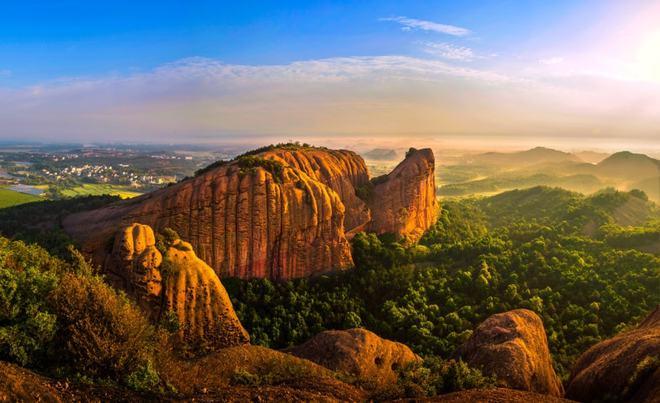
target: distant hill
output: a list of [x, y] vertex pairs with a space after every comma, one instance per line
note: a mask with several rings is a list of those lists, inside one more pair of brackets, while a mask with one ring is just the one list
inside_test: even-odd
[[656, 177], [660, 176], [660, 161], [643, 154], [638, 154], [626, 151], [613, 154], [596, 165], [598, 174], [611, 177], [641, 180], [647, 178]]
[[481, 199], [477, 203], [484, 212], [492, 226], [508, 226], [521, 218], [536, 221], [540, 223], [556, 225], [563, 222], [579, 226], [588, 235], [593, 236], [602, 225], [613, 224], [624, 226], [639, 226], [660, 218], [660, 211], [657, 205], [649, 201], [639, 192], [622, 192], [611, 189], [602, 191], [590, 196], [586, 196], [559, 188], [553, 188], [545, 186], [539, 186], [521, 190], [515, 190], [501, 193], [495, 196]]
[[532, 149], [524, 151], [508, 153], [494, 152], [479, 154], [473, 157], [471, 162], [474, 164], [483, 165], [508, 166], [527, 166], [547, 163], [578, 162], [582, 161], [578, 157], [572, 154], [544, 147], [537, 147]]
[[581, 160], [587, 163], [596, 164], [607, 158], [610, 154], [606, 153], [590, 151], [581, 151], [572, 153]]
[[381, 160], [385, 161], [394, 160], [399, 160], [399, 153], [393, 149], [377, 148], [362, 154], [366, 158], [372, 160]]

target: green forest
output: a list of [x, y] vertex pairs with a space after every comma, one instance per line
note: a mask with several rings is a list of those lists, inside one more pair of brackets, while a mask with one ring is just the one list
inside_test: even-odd
[[384, 337], [403, 342], [420, 355], [451, 358], [456, 348], [470, 336], [473, 328], [490, 315], [517, 308], [529, 308], [542, 316], [558, 374], [565, 379], [575, 358], [590, 346], [635, 324], [660, 302], [660, 259], [656, 254], [660, 245], [660, 228], [657, 207], [640, 192], [605, 191], [589, 197], [557, 188], [537, 187], [532, 189], [512, 191], [488, 198], [444, 201], [439, 221], [416, 246], [404, 247], [392, 237], [360, 233], [352, 240], [356, 269], [311, 280], [300, 280], [278, 283], [263, 279], [253, 280], [223, 279], [239, 316], [255, 343], [277, 348], [299, 344], [322, 330], [362, 326]]
[[[530, 308], [542, 317], [558, 375], [566, 379], [574, 359], [592, 345], [634, 325], [660, 302], [660, 213], [641, 191], [623, 192], [607, 190], [588, 196], [556, 188], [538, 187], [489, 197], [443, 201], [439, 219], [417, 245], [407, 245], [389, 235], [357, 234], [352, 240], [355, 268], [317, 278], [288, 281], [222, 279], [236, 310], [253, 343], [278, 349], [299, 344], [323, 330], [364, 327], [381, 336], [405, 343], [430, 363], [453, 358], [456, 348], [469, 337], [475, 326], [492, 314], [518, 308]], [[63, 215], [96, 207], [118, 200], [107, 196], [32, 203], [0, 210], [0, 234], [13, 240], [0, 238], [0, 358], [74, 378], [114, 379], [137, 390], [167, 389], [151, 366], [155, 340], [163, 329], [153, 329], [122, 293], [109, 288], [74, 248], [74, 244], [58, 227]], [[447, 375], [441, 390], [448, 391], [490, 382], [458, 363], [450, 371], [462, 371], [460, 376]], [[104, 318], [85, 322], [87, 327], [73, 328], [83, 318]], [[60, 342], [71, 333], [81, 344]], [[98, 339], [104, 344], [94, 347], [85, 343]]]

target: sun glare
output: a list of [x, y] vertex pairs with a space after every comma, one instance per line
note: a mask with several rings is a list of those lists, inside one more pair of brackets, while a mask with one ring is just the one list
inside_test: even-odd
[[641, 76], [646, 79], [650, 79], [656, 81], [660, 81], [660, 31], [657, 31], [645, 38], [637, 52], [637, 57], [638, 71]]

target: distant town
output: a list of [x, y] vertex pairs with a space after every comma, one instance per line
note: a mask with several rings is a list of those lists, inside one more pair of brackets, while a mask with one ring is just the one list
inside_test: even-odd
[[215, 161], [232, 157], [232, 151], [195, 151], [136, 149], [128, 147], [106, 147], [102, 146], [71, 148], [41, 146], [37, 147], [16, 146], [0, 148], [0, 187], [6, 190], [43, 198], [55, 199], [85, 195], [112, 194], [124, 197], [132, 197], [158, 188], [192, 175], [194, 171]]

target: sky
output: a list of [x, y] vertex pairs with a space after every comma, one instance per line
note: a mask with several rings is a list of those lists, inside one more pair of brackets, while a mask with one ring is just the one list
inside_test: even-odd
[[660, 0], [506, 1], [121, 1], [20, 1], [4, 0], [0, 17], [0, 141], [192, 143], [263, 143], [293, 139], [329, 145], [441, 145], [461, 147], [543, 145], [572, 148], [660, 150]]

